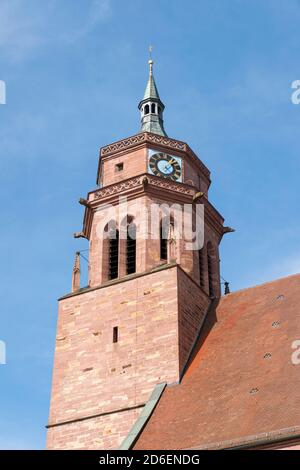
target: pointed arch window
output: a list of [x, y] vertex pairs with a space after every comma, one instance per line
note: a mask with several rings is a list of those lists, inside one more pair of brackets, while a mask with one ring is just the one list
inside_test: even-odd
[[204, 252], [203, 248], [198, 252], [199, 256], [199, 278], [200, 286], [203, 287], [205, 286], [205, 280], [204, 271], [205, 267], [204, 258]]
[[161, 220], [160, 225], [160, 259], [163, 260], [167, 260], [168, 256], [167, 244], [168, 242], [168, 231], [169, 225], [167, 222], [167, 218], [165, 217]]
[[119, 230], [117, 229], [115, 221], [111, 221], [108, 225], [108, 268], [108, 279], [110, 280], [118, 278], [119, 272], [118, 268], [119, 262]]
[[132, 274], [136, 272], [136, 225], [135, 225], [132, 220], [127, 226], [126, 252], [126, 274]]

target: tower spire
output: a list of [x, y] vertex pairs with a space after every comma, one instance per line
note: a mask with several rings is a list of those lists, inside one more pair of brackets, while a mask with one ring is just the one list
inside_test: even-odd
[[149, 66], [149, 77], [145, 91], [143, 99], [139, 102], [138, 108], [141, 112], [141, 132], [149, 132], [165, 136], [167, 135], [164, 129], [163, 120], [163, 112], [165, 107], [160, 98], [154, 78], [153, 71], [152, 46], [149, 46], [149, 58], [148, 62]]

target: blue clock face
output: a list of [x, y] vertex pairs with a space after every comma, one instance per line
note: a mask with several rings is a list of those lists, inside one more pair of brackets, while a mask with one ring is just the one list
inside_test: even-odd
[[175, 181], [180, 181], [182, 176], [181, 161], [180, 157], [175, 157], [162, 152], [158, 152], [152, 154], [149, 158], [149, 169], [152, 174], [166, 178], [169, 178]]
[[174, 168], [171, 162], [167, 160], [162, 159], [157, 161], [157, 167], [160, 172], [165, 175], [169, 175], [173, 173], [174, 169]]

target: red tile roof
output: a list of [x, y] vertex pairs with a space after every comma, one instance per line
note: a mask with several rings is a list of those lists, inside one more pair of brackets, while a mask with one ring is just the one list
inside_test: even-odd
[[216, 447], [222, 442], [245, 442], [248, 436], [254, 438], [262, 433], [272, 433], [281, 430], [300, 427], [300, 365], [292, 364], [292, 342], [300, 338], [300, 274], [298, 274], [230, 294], [222, 298], [215, 312], [211, 312], [207, 320], [192, 358], [181, 383], [166, 388], [153, 414], [134, 447], [136, 449], [176, 449], [199, 448], [207, 446]]

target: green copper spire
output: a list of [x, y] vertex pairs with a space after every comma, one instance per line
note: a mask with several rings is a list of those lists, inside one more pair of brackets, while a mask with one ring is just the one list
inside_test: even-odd
[[153, 62], [151, 58], [149, 61], [150, 70], [148, 82], [146, 87], [144, 95], [143, 100], [151, 99], [155, 99], [160, 100], [159, 94], [157, 89], [153, 74]]
[[[153, 61], [150, 55], [150, 60], [148, 61], [150, 70], [149, 71], [149, 77], [144, 96], [138, 107], [141, 112], [141, 132], [149, 132], [160, 135], [167, 136], [163, 124], [163, 117], [164, 105], [160, 99], [159, 95], [154, 78], [153, 73]], [[152, 50], [150, 46], [150, 54]]]

